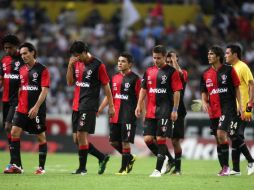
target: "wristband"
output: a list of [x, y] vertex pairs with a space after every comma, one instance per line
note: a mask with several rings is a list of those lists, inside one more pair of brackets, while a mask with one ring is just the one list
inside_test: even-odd
[[173, 106], [172, 112], [177, 112], [178, 110], [178, 108], [174, 107]]

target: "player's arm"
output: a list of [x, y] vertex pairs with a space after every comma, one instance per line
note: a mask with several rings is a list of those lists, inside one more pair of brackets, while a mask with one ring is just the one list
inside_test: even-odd
[[3, 83], [3, 78], [0, 74], [0, 89], [2, 87]]
[[68, 66], [67, 71], [66, 77], [67, 83], [68, 86], [72, 86], [74, 83], [74, 79], [75, 81], [74, 76], [74, 63], [79, 60], [78, 59], [77, 57], [70, 57]]
[[108, 100], [107, 97], [104, 97], [103, 101], [102, 102], [99, 107], [97, 114], [98, 117], [99, 115], [99, 113], [100, 115], [108, 104]]
[[249, 88], [249, 101], [247, 107], [249, 107], [250, 113], [251, 111], [253, 106], [254, 100], [254, 81], [253, 80], [249, 80], [248, 84]]
[[209, 107], [209, 102], [208, 93], [206, 92], [202, 92], [201, 95], [201, 100], [202, 104], [201, 102], [202, 106], [204, 112], [208, 112], [209, 110], [210, 105]]
[[239, 86], [237, 86], [236, 88], [235, 86], [236, 92], [236, 98], [239, 106], [237, 107], [239, 107], [239, 111], [242, 117], [243, 115], [242, 104], [241, 99], [241, 95]]
[[38, 99], [35, 105], [29, 110], [28, 115], [29, 118], [32, 119], [36, 117], [38, 113], [39, 109], [41, 105], [45, 100], [48, 93], [48, 87], [42, 87], [42, 89]]
[[103, 86], [104, 92], [107, 100], [108, 102], [109, 107], [108, 111], [109, 117], [113, 117], [115, 113], [114, 105], [113, 103], [113, 99], [109, 83], [108, 83], [104, 85]]
[[177, 61], [177, 57], [176, 53], [171, 53], [171, 58], [173, 66], [179, 73], [181, 75], [183, 75], [183, 72]]
[[177, 120], [178, 116], [178, 110], [180, 98], [180, 91], [175, 91], [173, 95], [173, 99], [174, 103], [173, 104], [173, 108], [171, 114], [171, 119], [173, 122]]
[[140, 118], [138, 117], [140, 117], [143, 110], [142, 109], [144, 106], [144, 102], [146, 94], [146, 92], [147, 90], [143, 88], [141, 88], [140, 91], [138, 100], [136, 110], [135, 108], [135, 113], [136, 117]]

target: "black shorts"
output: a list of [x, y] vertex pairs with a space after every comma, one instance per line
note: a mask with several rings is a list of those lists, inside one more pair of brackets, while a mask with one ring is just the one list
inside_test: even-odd
[[8, 104], [10, 103], [8, 102], [3, 102], [3, 127], [5, 124], [5, 122], [11, 123], [13, 119], [14, 114], [16, 109], [16, 106]]
[[223, 115], [219, 118], [218, 129], [218, 130], [222, 130], [229, 133], [231, 128], [232, 128], [233, 124], [234, 126], [236, 121], [236, 126], [239, 118], [236, 116], [232, 116], [234, 115], [226, 114], [228, 115]]
[[216, 136], [217, 136], [217, 131], [219, 123], [219, 118], [212, 118], [214, 119], [210, 119], [210, 134]]
[[169, 128], [168, 133], [168, 137], [171, 138], [176, 138], [183, 139], [184, 137], [184, 121], [185, 117], [178, 117], [178, 119], [174, 122], [174, 126], [173, 123]]
[[96, 112], [92, 111], [73, 111], [72, 116], [72, 127], [73, 133], [77, 133], [77, 131], [89, 132], [87, 133], [91, 134], [94, 134], [95, 130], [96, 118]]
[[148, 136], [147, 135], [156, 137], [157, 136], [163, 137], [167, 137], [169, 128], [170, 127], [172, 123], [170, 119], [166, 118], [167, 119], [156, 119], [146, 118], [144, 124], [144, 131], [143, 135], [146, 136]]
[[121, 142], [125, 142], [134, 143], [135, 132], [136, 130], [136, 125], [132, 124], [127, 124], [111, 123], [110, 126], [110, 141], [112, 142], [116, 141]]
[[243, 121], [240, 116], [237, 116], [237, 118], [236, 116], [230, 126], [229, 133], [230, 137], [237, 136], [239, 135], [240, 136], [244, 139], [244, 133], [245, 127], [246, 127], [248, 123], [247, 121]]
[[24, 114], [16, 111], [14, 115], [12, 123], [13, 123], [13, 126], [16, 126], [22, 128], [22, 129], [30, 134], [40, 134], [46, 131], [46, 114], [40, 114], [35, 117], [37, 118], [31, 119], [28, 116], [28, 114]]

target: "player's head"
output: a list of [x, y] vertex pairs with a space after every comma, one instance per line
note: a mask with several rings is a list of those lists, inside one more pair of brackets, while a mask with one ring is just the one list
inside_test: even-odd
[[19, 39], [14, 35], [8, 34], [10, 35], [6, 35], [2, 40], [2, 45], [6, 54], [12, 56], [16, 54], [17, 52], [18, 47], [20, 43]]
[[228, 64], [232, 64], [239, 60], [240, 59], [241, 61], [241, 57], [242, 51], [240, 46], [235, 44], [231, 44], [226, 47], [226, 51], [225, 55], [226, 61]]
[[176, 51], [171, 50], [171, 51], [168, 52], [166, 56], [166, 62], [167, 64], [172, 66], [173, 62], [172, 61], [172, 57], [175, 56], [176, 56], [176, 60], [178, 63], [179, 58], [176, 52]]
[[134, 61], [133, 56], [127, 52], [124, 52], [120, 54], [118, 58], [118, 69], [120, 72], [124, 72], [129, 70], [131, 67]]
[[153, 50], [153, 61], [156, 66], [160, 68], [161, 67], [165, 64], [166, 58], [166, 54], [167, 52], [165, 47], [161, 45], [158, 45], [154, 47]]
[[222, 48], [218, 46], [213, 46], [209, 48], [208, 51], [208, 60], [209, 64], [223, 63], [224, 56], [224, 52]]
[[88, 45], [85, 43], [81, 41], [76, 41], [71, 45], [70, 49], [70, 53], [71, 55], [76, 57], [80, 59], [78, 60], [85, 61], [86, 59], [86, 58], [88, 51]]
[[36, 57], [37, 56], [37, 52], [33, 44], [26, 42], [24, 43], [19, 47], [20, 53], [22, 58], [25, 63], [29, 63], [33, 61]]

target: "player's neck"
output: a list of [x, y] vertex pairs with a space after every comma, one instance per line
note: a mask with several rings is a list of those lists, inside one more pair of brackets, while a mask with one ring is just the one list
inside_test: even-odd
[[27, 63], [28, 68], [30, 69], [35, 65], [36, 61], [34, 58], [32, 61], [31, 59], [31, 61]]
[[218, 62], [215, 63], [211, 66], [216, 70], [218, 70], [222, 65], [222, 63]]
[[121, 73], [122, 75], [126, 75], [131, 72], [131, 69], [125, 69], [127, 70], [122, 70]]

